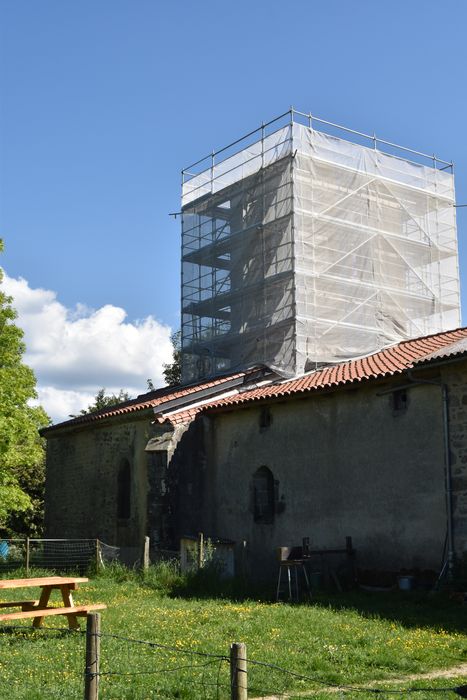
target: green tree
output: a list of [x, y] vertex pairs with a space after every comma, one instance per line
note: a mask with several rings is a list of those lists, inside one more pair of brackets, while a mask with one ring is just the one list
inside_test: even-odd
[[33, 469], [19, 467], [13, 471], [17, 480], [19, 485], [26, 493], [30, 500], [30, 506], [24, 511], [10, 513], [6, 523], [6, 532], [9, 537], [20, 536], [41, 537], [43, 533], [44, 517], [45, 475], [45, 449], [42, 458]]
[[[105, 394], [105, 388], [101, 388], [97, 393], [92, 404], [89, 405], [86, 409], [82, 409], [78, 415], [84, 415], [117, 405], [127, 401], [131, 399], [130, 395], [125, 390], [121, 389], [118, 394]], [[77, 417], [75, 414], [70, 417]]]
[[173, 350], [173, 359], [171, 363], [163, 363], [163, 374], [167, 385], [170, 386], [179, 385], [181, 382], [181, 360], [182, 356], [181, 349], [181, 331], [179, 330], [171, 335], [171, 339]]
[[[16, 313], [12, 306], [12, 299], [4, 293], [0, 286], [0, 528], [6, 529], [8, 519], [14, 514], [32, 508], [32, 502], [27, 486], [29, 478], [33, 481], [43, 467], [44, 455], [44, 446], [39, 434], [39, 429], [49, 424], [50, 420], [42, 408], [29, 405], [31, 400], [37, 398], [34, 372], [21, 361], [25, 350], [22, 330], [15, 325]], [[0, 285], [4, 275], [0, 268]], [[0, 238], [0, 253], [3, 249], [3, 242]]]

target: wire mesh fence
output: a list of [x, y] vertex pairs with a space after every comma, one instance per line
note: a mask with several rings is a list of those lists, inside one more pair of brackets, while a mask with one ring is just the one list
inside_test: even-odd
[[27, 548], [26, 545], [27, 539], [4, 539], [0, 541], [0, 573], [4, 572], [7, 573], [17, 568], [26, 567], [27, 559], [26, 552]]
[[72, 571], [82, 573], [93, 567], [99, 568], [119, 559], [120, 549], [107, 544], [97, 539], [40, 539], [27, 538], [23, 539], [4, 539], [0, 541], [0, 575], [22, 568], [28, 571], [32, 568], [49, 570], [64, 573]]
[[173, 550], [163, 549], [151, 547], [150, 552], [150, 561], [152, 564], [156, 564], [160, 562], [175, 562], [180, 563], [181, 554], [179, 550]]

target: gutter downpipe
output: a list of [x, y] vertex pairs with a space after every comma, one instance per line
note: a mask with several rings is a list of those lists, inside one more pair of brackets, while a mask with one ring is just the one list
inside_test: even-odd
[[452, 478], [451, 463], [449, 443], [449, 423], [448, 400], [448, 389], [447, 384], [433, 380], [422, 379], [414, 377], [411, 369], [407, 369], [407, 375], [410, 381], [420, 384], [428, 384], [437, 386], [441, 388], [443, 405], [443, 437], [444, 449], [446, 506], [447, 516], [447, 559], [444, 563], [440, 576], [440, 579], [447, 565], [449, 580], [453, 575], [453, 571], [455, 554], [454, 549], [453, 515], [452, 494]]

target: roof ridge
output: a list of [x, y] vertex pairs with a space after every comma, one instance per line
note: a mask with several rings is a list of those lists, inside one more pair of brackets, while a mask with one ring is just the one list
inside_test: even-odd
[[443, 336], [447, 335], [461, 331], [467, 331], [467, 326], [461, 326], [453, 329], [446, 330], [444, 331], [440, 331], [426, 335], [415, 338], [412, 338], [400, 341], [394, 345], [403, 345], [421, 340], [425, 340], [431, 338], [439, 336]]

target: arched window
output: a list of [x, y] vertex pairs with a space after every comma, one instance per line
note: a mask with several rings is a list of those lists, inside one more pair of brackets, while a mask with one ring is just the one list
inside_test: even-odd
[[275, 486], [273, 474], [267, 466], [261, 466], [253, 475], [253, 497], [254, 519], [257, 523], [269, 524], [274, 521], [275, 509]]
[[120, 519], [129, 519], [131, 515], [131, 471], [129, 461], [125, 458], [121, 463], [118, 474], [117, 495], [117, 517]]

